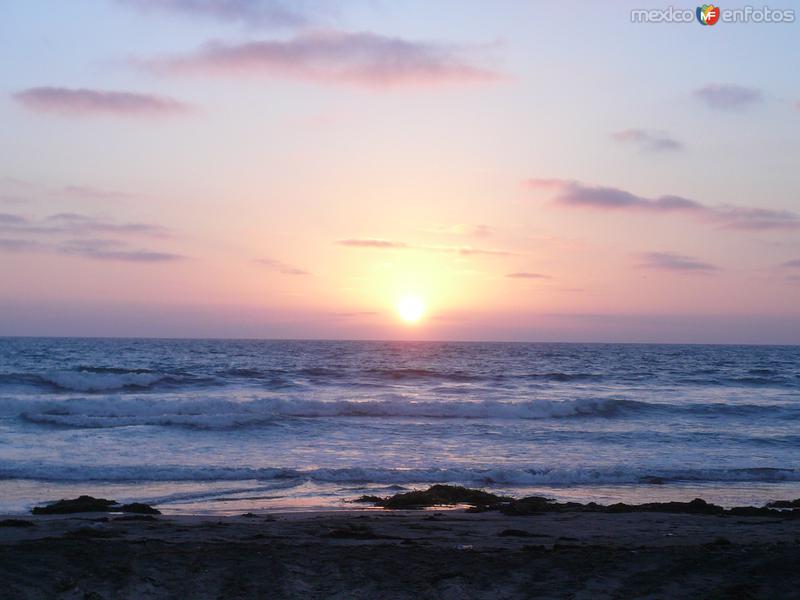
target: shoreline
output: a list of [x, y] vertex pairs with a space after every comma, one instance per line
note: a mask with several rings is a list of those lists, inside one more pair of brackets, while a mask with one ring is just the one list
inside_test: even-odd
[[[54, 482], [29, 479], [6, 479], [0, 482], [0, 514], [25, 516], [35, 505], [86, 494], [98, 497], [114, 498], [126, 502], [142, 502], [155, 505], [165, 514], [233, 516], [250, 511], [289, 512], [346, 511], [360, 508], [353, 500], [362, 495], [382, 495], [425, 488], [438, 483], [431, 481], [410, 482], [403, 485], [370, 483], [348, 484], [310, 482], [288, 488], [274, 486], [273, 482], [252, 480], [211, 482], [195, 481], [133, 481], [129, 482], [77, 481]], [[517, 486], [502, 484], [472, 484], [491, 492], [515, 497], [546, 496], [560, 502], [596, 503], [606, 505], [615, 503], [640, 504], [650, 502], [686, 502], [698, 497], [726, 508], [741, 506], [762, 507], [771, 501], [800, 498], [800, 482], [789, 481], [769, 482], [683, 482], [616, 484], [597, 483], [565, 486]]]
[[430, 510], [367, 510], [264, 513], [234, 516], [125, 515], [105, 513], [8, 517], [32, 523], [28, 526], [0, 526], [0, 576], [7, 598], [255, 598], [478, 598], [523, 597], [561, 598], [648, 597], [763, 598], [790, 597], [800, 584], [800, 575], [793, 567], [800, 559], [800, 519], [749, 516], [648, 513], [549, 512], [523, 516], [434, 508]]

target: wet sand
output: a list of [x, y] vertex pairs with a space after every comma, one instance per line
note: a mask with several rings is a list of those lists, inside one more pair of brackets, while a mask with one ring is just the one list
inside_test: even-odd
[[648, 513], [607, 514], [551, 513], [529, 516], [508, 516], [496, 512], [364, 511], [222, 517], [151, 517], [98, 514], [23, 517], [33, 526], [0, 526], [0, 586], [3, 598], [119, 599], [124, 598], [618, 598], [789, 598], [800, 588], [800, 519]]

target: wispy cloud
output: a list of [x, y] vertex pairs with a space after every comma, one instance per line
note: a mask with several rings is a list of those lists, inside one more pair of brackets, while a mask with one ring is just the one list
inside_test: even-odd
[[69, 185], [63, 187], [61, 191], [64, 195], [75, 198], [97, 200], [108, 200], [125, 199], [137, 197], [137, 194], [97, 188], [89, 186], [75, 185]]
[[[0, 213], [0, 232], [13, 237], [0, 239], [0, 251], [11, 252], [43, 252], [102, 260], [114, 260], [134, 262], [162, 262], [182, 259], [182, 255], [137, 247], [134, 241], [141, 238], [161, 238], [169, 236], [169, 230], [159, 226], [143, 223], [114, 223], [75, 213], [58, 213], [36, 220], [18, 214]], [[92, 236], [115, 236], [122, 239], [97, 238]]]
[[170, 234], [166, 228], [156, 225], [144, 223], [116, 223], [77, 213], [57, 213], [38, 220], [34, 220], [17, 214], [1, 213], [0, 218], [0, 231], [28, 234], [59, 235], [122, 234], [155, 237], [165, 237]]
[[793, 269], [795, 268], [800, 269], [800, 259], [793, 259], [795, 260], [790, 260], [783, 263], [780, 266], [784, 268], [788, 268]]
[[48, 246], [37, 241], [33, 240], [18, 239], [0, 238], [0, 251], [7, 252], [26, 252], [46, 250]]
[[449, 235], [460, 236], [477, 237], [482, 238], [491, 236], [493, 232], [492, 228], [487, 225], [477, 224], [462, 224], [464, 223], [432, 228], [427, 231], [439, 235]]
[[370, 238], [352, 238], [337, 241], [336, 244], [342, 246], [360, 248], [400, 249], [411, 247], [404, 243], [384, 239]]
[[557, 179], [530, 179], [525, 183], [531, 189], [541, 189], [554, 195], [555, 203], [560, 206], [587, 209], [613, 211], [634, 211], [658, 214], [685, 214], [723, 228], [749, 231], [768, 230], [800, 230], [800, 215], [791, 211], [743, 207], [727, 205], [712, 206], [703, 204], [697, 201], [674, 195], [666, 195], [655, 198], [646, 198], [618, 188], [586, 185], [576, 181]]
[[515, 272], [506, 274], [505, 277], [515, 279], [552, 279], [552, 277], [548, 275], [538, 273], [528, 272]]
[[182, 255], [145, 249], [129, 249], [119, 241], [99, 239], [100, 240], [71, 240], [55, 246], [55, 251], [62, 254], [79, 256], [97, 260], [109, 260], [150, 263], [175, 261], [185, 259]]
[[710, 108], [718, 110], [741, 110], [763, 102], [763, 93], [757, 88], [731, 84], [722, 84], [712, 83], [704, 86], [693, 91], [693, 95], [705, 104]]
[[519, 253], [507, 250], [497, 249], [476, 248], [468, 246], [429, 246], [427, 247], [420, 247], [420, 249], [435, 251], [454, 252], [464, 256], [473, 256], [477, 255], [492, 256], [517, 256]]
[[657, 130], [648, 130], [631, 128], [611, 133], [611, 138], [620, 143], [636, 146], [641, 150], [652, 152], [661, 152], [678, 151], [683, 149], [683, 144], [669, 136], [666, 132]]
[[391, 249], [410, 250], [430, 252], [453, 253], [463, 256], [516, 256], [519, 254], [509, 250], [486, 248], [480, 248], [469, 246], [431, 245], [414, 245], [404, 242], [372, 238], [356, 238], [342, 240], [335, 242], [338, 245], [356, 248]]
[[56, 243], [42, 242], [37, 240], [2, 238], [0, 242], [0, 252], [42, 252], [81, 257], [98, 260], [109, 260], [150, 263], [175, 261], [186, 258], [177, 254], [155, 251], [147, 249], [132, 248], [120, 241], [102, 239], [72, 240]]
[[719, 270], [716, 266], [689, 256], [668, 252], [647, 252], [636, 255], [641, 262], [637, 265], [642, 268], [701, 273], [709, 273]]
[[264, 258], [254, 260], [257, 264], [285, 275], [292, 275], [299, 276], [311, 274], [307, 271], [273, 259]]
[[209, 17], [223, 21], [243, 23], [250, 26], [280, 27], [285, 26], [298, 26], [306, 24], [309, 20], [307, 13], [301, 10], [303, 2], [279, 0], [115, 0], [118, 3], [136, 8], [144, 12], [169, 12], [191, 16]]
[[27, 223], [27, 219], [19, 215], [6, 213], [0, 213], [0, 227], [6, 226], [7, 227], [12, 227], [23, 226]]
[[191, 109], [188, 105], [168, 97], [130, 92], [87, 89], [74, 89], [59, 87], [36, 87], [17, 92], [13, 97], [24, 106], [32, 110], [69, 116], [90, 116], [105, 115], [123, 117], [145, 117], [168, 116], [185, 113]]
[[81, 200], [122, 200], [140, 198], [142, 194], [84, 185], [73, 184], [53, 187], [38, 184], [11, 177], [1, 177], [0, 182], [0, 187], [11, 189], [10, 194], [0, 194], [0, 203], [7, 199], [6, 203], [10, 204], [14, 203], [21, 204], [36, 198], [56, 196], [65, 198]]
[[468, 58], [466, 50], [439, 44], [418, 42], [366, 32], [355, 33], [330, 30], [302, 33], [287, 40], [270, 40], [235, 43], [211, 42], [191, 54], [144, 61], [145, 66], [171, 75], [185, 73], [243, 76], [261, 75], [334, 84], [365, 86], [375, 88], [399, 86], [426, 86], [461, 83], [483, 83], [499, 80], [501, 74], [477, 64]]

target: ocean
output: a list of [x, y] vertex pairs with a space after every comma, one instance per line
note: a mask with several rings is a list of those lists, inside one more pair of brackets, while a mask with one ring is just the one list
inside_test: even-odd
[[800, 347], [604, 344], [110, 339], [67, 338], [0, 338], [0, 513], [20, 513], [41, 502], [83, 494], [154, 503], [165, 513], [232, 514], [249, 510], [290, 510], [354, 508], [348, 501], [362, 494], [384, 495], [437, 483], [463, 484], [516, 496], [536, 494], [566, 500], [609, 502], [693, 499], [697, 497], [728, 506], [800, 497]]

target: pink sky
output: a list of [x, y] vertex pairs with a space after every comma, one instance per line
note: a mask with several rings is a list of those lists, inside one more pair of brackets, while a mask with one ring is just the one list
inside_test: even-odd
[[[0, 335], [63, 335], [800, 343], [800, 177], [795, 163], [800, 151], [800, 92], [793, 77], [798, 24], [763, 25], [631, 24], [631, 3], [580, 3], [566, 8], [507, 1], [495, 4], [442, 2], [379, 6], [372, 3], [192, 2], [149, 0], [83, 0], [73, 3], [21, 3], [0, 9], [3, 45], [0, 188]], [[398, 313], [398, 303], [410, 297], [425, 307], [421, 319], [409, 324]], [[700, 56], [726, 55], [712, 70], [687, 68]]]

